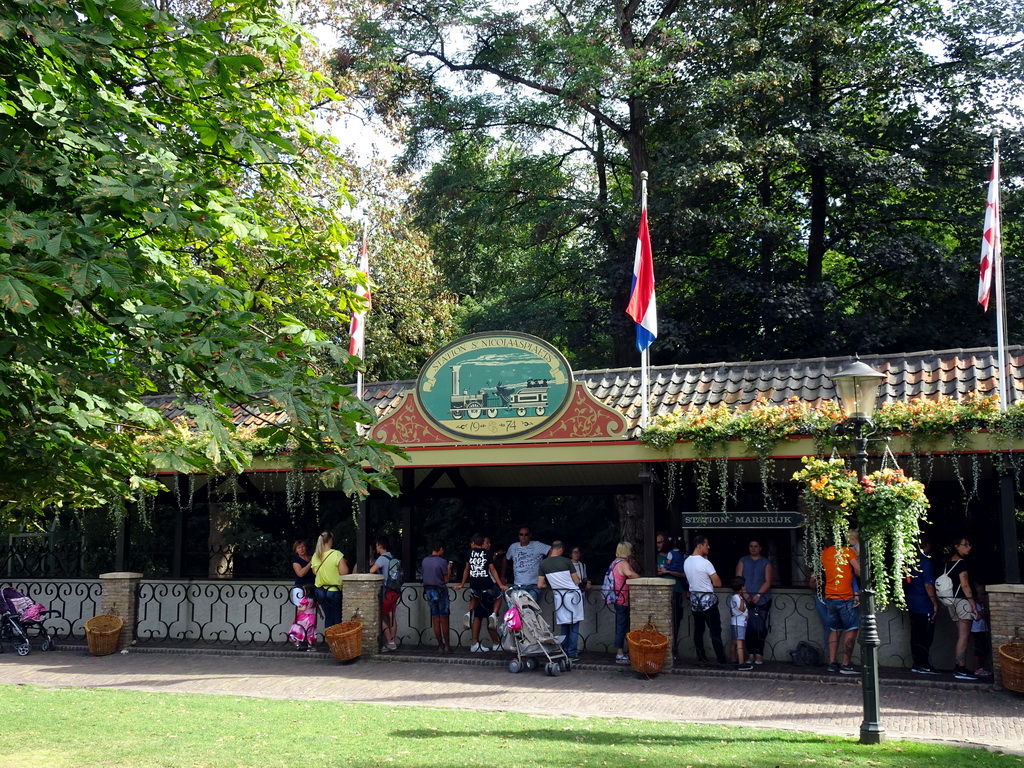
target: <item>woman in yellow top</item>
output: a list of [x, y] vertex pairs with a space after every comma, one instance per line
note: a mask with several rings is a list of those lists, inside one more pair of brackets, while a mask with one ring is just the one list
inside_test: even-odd
[[311, 565], [315, 575], [316, 599], [324, 612], [324, 629], [342, 622], [342, 605], [341, 576], [349, 574], [349, 568], [342, 553], [333, 548], [333, 534], [325, 530], [318, 538], [315, 552], [311, 560]]

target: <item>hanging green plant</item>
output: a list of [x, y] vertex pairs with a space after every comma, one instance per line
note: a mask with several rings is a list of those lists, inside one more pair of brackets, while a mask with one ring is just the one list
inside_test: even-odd
[[842, 458], [825, 459], [805, 456], [801, 458], [804, 468], [793, 475], [793, 480], [805, 484], [806, 524], [816, 542], [828, 539], [837, 542], [844, 541], [855, 509], [860, 488], [855, 472], [847, 468]]
[[[804, 555], [811, 573], [819, 573], [821, 554], [829, 542], [844, 542], [855, 506], [858, 485], [855, 473], [847, 468], [843, 460], [839, 458], [828, 459], [804, 456], [802, 460], [804, 468], [794, 474], [793, 479], [805, 484], [803, 497], [805, 518]], [[819, 580], [817, 586], [820, 594], [824, 584]]]
[[900, 608], [906, 608], [902, 586], [903, 579], [909, 574], [910, 565], [916, 562], [921, 523], [926, 522], [927, 511], [930, 505], [922, 483], [905, 475], [901, 468], [884, 467], [863, 478], [857, 498], [857, 518], [861, 541], [871, 547], [873, 581], [879, 606], [893, 604]]
[[858, 481], [856, 474], [839, 458], [826, 459], [802, 457], [804, 468], [794, 474], [793, 479], [804, 484], [804, 496], [807, 507], [806, 530], [807, 555], [816, 573], [820, 562], [820, 553], [827, 541], [843, 543], [852, 523], [856, 521], [862, 545], [870, 546], [872, 558], [872, 579], [879, 607], [891, 604], [905, 608], [902, 582], [916, 558], [921, 523], [925, 521], [929, 503], [922, 483], [907, 476], [901, 469], [886, 466]]

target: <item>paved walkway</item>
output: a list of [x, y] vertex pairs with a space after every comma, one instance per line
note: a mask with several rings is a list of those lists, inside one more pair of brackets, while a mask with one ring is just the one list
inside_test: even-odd
[[[856, 736], [862, 719], [862, 695], [858, 679], [766, 672], [742, 673], [691, 670], [644, 679], [627, 668], [589, 664], [555, 679], [538, 670], [513, 675], [496, 660], [471, 659], [463, 663], [433, 663], [428, 658], [395, 658], [339, 664], [325, 653], [295, 655], [273, 652], [261, 655], [190, 652], [164, 653], [146, 650], [93, 658], [87, 651], [70, 648], [51, 653], [33, 651], [28, 657], [0, 654], [0, 683], [10, 683], [279, 698], [309, 698], [396, 705], [410, 705], [562, 715], [624, 717], [677, 722], [704, 722]], [[1024, 754], [1024, 696], [991, 688], [921, 680], [883, 681], [881, 688], [883, 722], [890, 738], [967, 744]]]

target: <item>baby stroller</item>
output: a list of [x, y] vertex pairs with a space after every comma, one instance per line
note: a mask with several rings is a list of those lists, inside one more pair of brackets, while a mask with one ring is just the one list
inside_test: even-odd
[[43, 638], [39, 648], [44, 651], [55, 650], [54, 640], [44, 625], [45, 618], [53, 616], [60, 617], [60, 612], [46, 610], [44, 606], [23, 595], [11, 586], [0, 590], [0, 652], [3, 652], [3, 642], [11, 642], [19, 656], [26, 656], [31, 652], [31, 637]]
[[516, 656], [507, 666], [512, 673], [534, 669], [537, 665], [536, 657], [545, 657], [545, 674], [558, 677], [562, 672], [571, 670], [571, 663], [551, 629], [543, 617], [539, 606], [529, 592], [511, 587], [504, 593], [507, 609], [502, 624], [502, 647]]

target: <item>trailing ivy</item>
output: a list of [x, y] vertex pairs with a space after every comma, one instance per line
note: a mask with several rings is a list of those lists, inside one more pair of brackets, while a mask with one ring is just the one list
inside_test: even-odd
[[[779, 444], [787, 440], [809, 437], [814, 440], [816, 454], [821, 456], [836, 448], [848, 449], [849, 441], [834, 434], [833, 427], [846, 419], [838, 403], [830, 400], [816, 407], [792, 397], [781, 405], [759, 400], [746, 410], [732, 410], [723, 404], [678, 412], [655, 420], [641, 435], [641, 440], [655, 448], [666, 450], [678, 442], [692, 442], [697, 458], [710, 459], [714, 454], [725, 456], [731, 441], [741, 441], [747, 452], [759, 459], [762, 488], [766, 509], [775, 509], [775, 495], [772, 485], [772, 457]], [[946, 398], [887, 403], [874, 414], [876, 437], [902, 435], [910, 437], [912, 470], [918, 477], [931, 474], [935, 451], [940, 447], [949, 453], [966, 504], [978, 494], [977, 469], [972, 466], [973, 479], [965, 478], [959, 459], [969, 444], [970, 434], [985, 430], [992, 434], [997, 443], [1008, 446], [1024, 437], [1024, 404], [1014, 403], [1003, 414], [999, 413], [997, 396], [968, 396], [959, 400]], [[1019, 474], [1018, 464], [1008, 460], [1006, 467]], [[722, 501], [724, 511], [728, 498], [724, 494]], [[710, 497], [710, 487], [700, 498]]]

